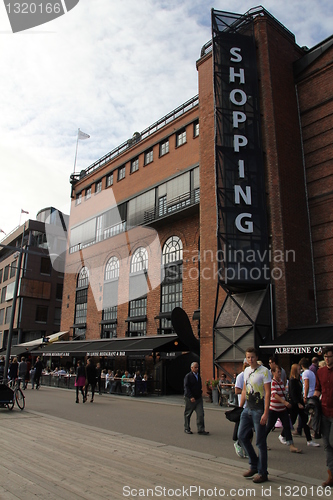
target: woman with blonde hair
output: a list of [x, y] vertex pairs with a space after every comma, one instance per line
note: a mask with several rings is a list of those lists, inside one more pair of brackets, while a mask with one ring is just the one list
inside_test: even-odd
[[[307, 446], [317, 447], [321, 445], [313, 441], [311, 435], [310, 430], [307, 424], [307, 416], [304, 410], [304, 402], [302, 392], [302, 384], [300, 380], [300, 376], [301, 368], [299, 364], [293, 364], [290, 371], [289, 390], [289, 402], [292, 404], [290, 412], [291, 419], [293, 426], [299, 414], [301, 421], [307, 441]], [[285, 437], [284, 429], [281, 434], [282, 437]]]

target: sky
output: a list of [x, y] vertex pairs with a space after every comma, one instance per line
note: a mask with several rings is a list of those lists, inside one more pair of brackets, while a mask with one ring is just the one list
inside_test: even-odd
[[[90, 139], [79, 141], [76, 172], [84, 169], [132, 136], [135, 131], [141, 131], [198, 93], [196, 62], [199, 58], [201, 48], [211, 37], [211, 8], [242, 14], [259, 4], [246, 0], [217, 0], [213, 3], [203, 0], [80, 0], [78, 4], [64, 15], [50, 22], [22, 32], [12, 34], [4, 3], [0, 4], [0, 213], [0, 230], [9, 233], [28, 218], [35, 219], [38, 211], [50, 205], [68, 214], [70, 210], [70, 176], [73, 172], [78, 129], [90, 135]], [[333, 34], [333, 0], [262, 0], [261, 5], [296, 35], [297, 45], [312, 47]], [[21, 214], [22, 209], [30, 214]]]

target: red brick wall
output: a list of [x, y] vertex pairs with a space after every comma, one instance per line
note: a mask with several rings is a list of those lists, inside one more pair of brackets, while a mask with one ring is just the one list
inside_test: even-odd
[[276, 261], [271, 263], [271, 268], [277, 268], [273, 277], [281, 275], [281, 279], [274, 279], [277, 334], [283, 333], [287, 327], [312, 323], [315, 321], [310, 243], [302, 159], [302, 150], [298, 116], [297, 102], [292, 65], [303, 53], [291, 37], [274, 22], [264, 17], [256, 18], [255, 26], [260, 92], [260, 104], [262, 116], [262, 131], [265, 166], [270, 242], [273, 256], [286, 256], [286, 250], [295, 251], [295, 260], [291, 252], [282, 262]]
[[199, 112], [200, 128], [200, 194], [201, 198], [200, 209], [200, 247], [201, 259], [200, 268], [201, 272], [200, 293], [200, 366], [202, 380], [211, 379], [215, 373], [213, 359], [213, 331], [214, 313], [217, 288], [217, 280], [214, 274], [217, 268], [216, 256], [217, 250], [217, 224], [216, 201], [215, 163], [214, 142], [214, 104], [212, 59], [211, 54], [199, 61], [197, 65], [198, 73], [200, 108]]
[[309, 203], [314, 259], [316, 287], [316, 295], [318, 311], [318, 320], [320, 324], [333, 324], [333, 208], [333, 180], [332, 163], [333, 153], [332, 149], [333, 139], [333, 113], [332, 90], [333, 67], [332, 60], [333, 49], [331, 48], [322, 54], [299, 75], [297, 85], [299, 97], [301, 115], [302, 133], [304, 144], [304, 153], [306, 168], [306, 175]]

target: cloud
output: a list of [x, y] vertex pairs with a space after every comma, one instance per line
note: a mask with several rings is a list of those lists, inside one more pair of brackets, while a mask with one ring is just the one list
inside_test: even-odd
[[[0, 5], [0, 35], [3, 48], [0, 55], [0, 147], [2, 196], [0, 200], [0, 227], [9, 232], [18, 222], [17, 211], [23, 201], [32, 218], [41, 207], [53, 205], [59, 208], [69, 202], [70, 187], [69, 177], [73, 170], [77, 128], [89, 134], [92, 138], [79, 144], [77, 164], [78, 170], [86, 167], [132, 136], [133, 132], [142, 130], [198, 93], [195, 61], [200, 57], [200, 48], [211, 38], [210, 17], [210, 5], [204, 0], [129, 0], [118, 2], [107, 0], [81, 0], [75, 8], [65, 15], [43, 26], [13, 35], [4, 11], [4, 5]], [[332, 0], [279, 1], [267, 0], [264, 7], [297, 36], [297, 43], [311, 47], [332, 33]], [[216, 0], [214, 5], [216, 9], [242, 13], [254, 6], [248, 0]]]

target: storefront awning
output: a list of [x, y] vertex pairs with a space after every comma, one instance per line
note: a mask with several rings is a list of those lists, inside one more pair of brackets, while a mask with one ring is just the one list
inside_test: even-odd
[[[48, 346], [53, 343], [58, 341], [68, 333], [68, 331], [59, 332], [50, 335], [46, 337], [36, 339], [28, 342], [15, 345], [11, 346], [11, 353], [10, 351], [11, 356], [15, 356], [26, 353], [26, 354], [31, 352], [38, 347], [43, 345]], [[6, 353], [4, 351], [3, 355]]]
[[316, 325], [314, 326], [302, 327], [290, 329], [276, 339], [271, 341], [264, 345], [259, 345], [260, 349], [268, 350], [274, 354], [280, 354], [311, 355], [320, 354], [323, 347], [328, 346], [333, 346], [333, 325]]
[[113, 357], [124, 356], [135, 353], [140, 354], [149, 355], [162, 349], [167, 352], [184, 351], [190, 350], [180, 340], [177, 335], [162, 335], [151, 337], [135, 337], [116, 339], [65, 341], [60, 341], [50, 345], [43, 345], [38, 348], [34, 349], [32, 353], [36, 355], [51, 356], [80, 356], [103, 357]]

